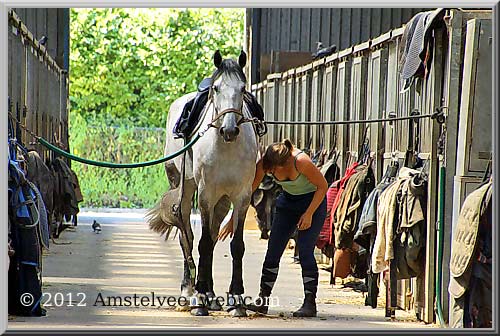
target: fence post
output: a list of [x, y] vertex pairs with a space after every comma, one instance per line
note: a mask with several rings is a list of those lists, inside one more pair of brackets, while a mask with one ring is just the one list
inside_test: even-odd
[[[371, 119], [384, 118], [383, 114], [386, 103], [387, 92], [389, 88], [389, 83], [387, 82], [388, 48], [384, 43], [390, 39], [391, 33], [389, 32], [372, 41], [371, 47], [373, 51], [369, 54], [368, 65], [366, 108], [366, 118]], [[379, 181], [383, 174], [384, 162], [383, 158], [384, 150], [384, 123], [370, 124], [367, 135], [370, 142], [371, 154], [373, 156], [374, 172], [376, 179]]]
[[[325, 57], [312, 63], [313, 69], [312, 75], [311, 96], [311, 121], [319, 121], [324, 120], [324, 116], [322, 100], [323, 92], [323, 77], [324, 71]], [[311, 131], [312, 145], [313, 152], [317, 150], [321, 149], [321, 147], [325, 148], [324, 126], [311, 126]]]
[[[338, 54], [336, 53], [325, 58], [325, 69], [323, 77], [323, 93], [321, 101], [323, 114], [323, 120], [330, 121], [338, 120], [337, 111], [335, 110], [336, 98], [337, 65], [338, 58]], [[326, 149], [336, 149], [337, 141], [335, 132], [338, 128], [338, 126], [332, 125], [324, 125], [324, 145]]]
[[[350, 119], [349, 102], [351, 75], [351, 63], [348, 59], [352, 52], [352, 48], [340, 51], [338, 55], [339, 59], [337, 77], [337, 84], [336, 101], [335, 99], [336, 106], [335, 110], [340, 121], [345, 121]], [[349, 146], [349, 125], [340, 125], [338, 128], [338, 135], [337, 137], [339, 153], [339, 166], [342, 173], [346, 170], [348, 156], [347, 153]]]
[[[287, 108], [286, 111], [287, 117], [285, 120], [293, 121], [296, 120], [295, 115], [295, 100], [294, 98], [296, 94], [295, 83], [295, 69], [291, 69], [286, 72], [286, 104]], [[291, 125], [286, 125], [286, 133], [288, 138], [290, 138], [293, 143], [298, 143], [294, 132], [295, 126]]]
[[[354, 46], [353, 51], [351, 83], [350, 106], [350, 119], [359, 120], [365, 119], [366, 113], [366, 94], [367, 72], [367, 60], [365, 56], [365, 52], [370, 46], [370, 41]], [[365, 128], [369, 126], [364, 124], [355, 124], [350, 127], [351, 134], [350, 132], [350, 156], [354, 156], [357, 160], [362, 153], [358, 153], [364, 139], [363, 137]]]

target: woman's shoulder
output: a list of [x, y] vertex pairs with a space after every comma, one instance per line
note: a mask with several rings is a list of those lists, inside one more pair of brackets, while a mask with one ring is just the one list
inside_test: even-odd
[[304, 152], [299, 150], [297, 153], [294, 153], [295, 157], [295, 164], [298, 170], [300, 170], [300, 168], [310, 168], [311, 165], [315, 165], [312, 162], [311, 158]]

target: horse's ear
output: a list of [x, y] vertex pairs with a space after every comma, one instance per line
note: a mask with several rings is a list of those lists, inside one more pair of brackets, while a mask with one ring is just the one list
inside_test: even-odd
[[214, 59], [214, 65], [218, 68], [220, 67], [222, 62], [222, 58], [221, 54], [219, 50], [217, 50], [214, 55], [213, 61]]
[[241, 52], [239, 56], [238, 62], [241, 68], [244, 68], [245, 64], [246, 66], [247, 56], [246, 54], [242, 49]]

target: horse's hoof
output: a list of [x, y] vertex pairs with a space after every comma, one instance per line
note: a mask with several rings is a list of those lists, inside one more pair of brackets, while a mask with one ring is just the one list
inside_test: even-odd
[[231, 311], [231, 316], [234, 317], [247, 317], [246, 309], [242, 307], [238, 307], [232, 310]]
[[209, 305], [208, 308], [209, 310], [214, 311], [220, 311], [222, 310], [222, 306], [215, 300], [212, 300]]
[[247, 311], [245, 308], [241, 307], [235, 307], [233, 306], [228, 309], [232, 317], [247, 317]]
[[198, 316], [209, 316], [209, 310], [205, 307], [201, 307], [199, 308], [195, 308], [191, 309], [191, 315]]

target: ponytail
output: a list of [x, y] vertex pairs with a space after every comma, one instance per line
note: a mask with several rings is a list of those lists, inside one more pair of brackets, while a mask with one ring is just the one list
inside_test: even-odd
[[292, 142], [288, 139], [284, 139], [283, 142], [283, 144], [290, 150], [288, 151], [292, 151], [293, 150], [293, 146]]

